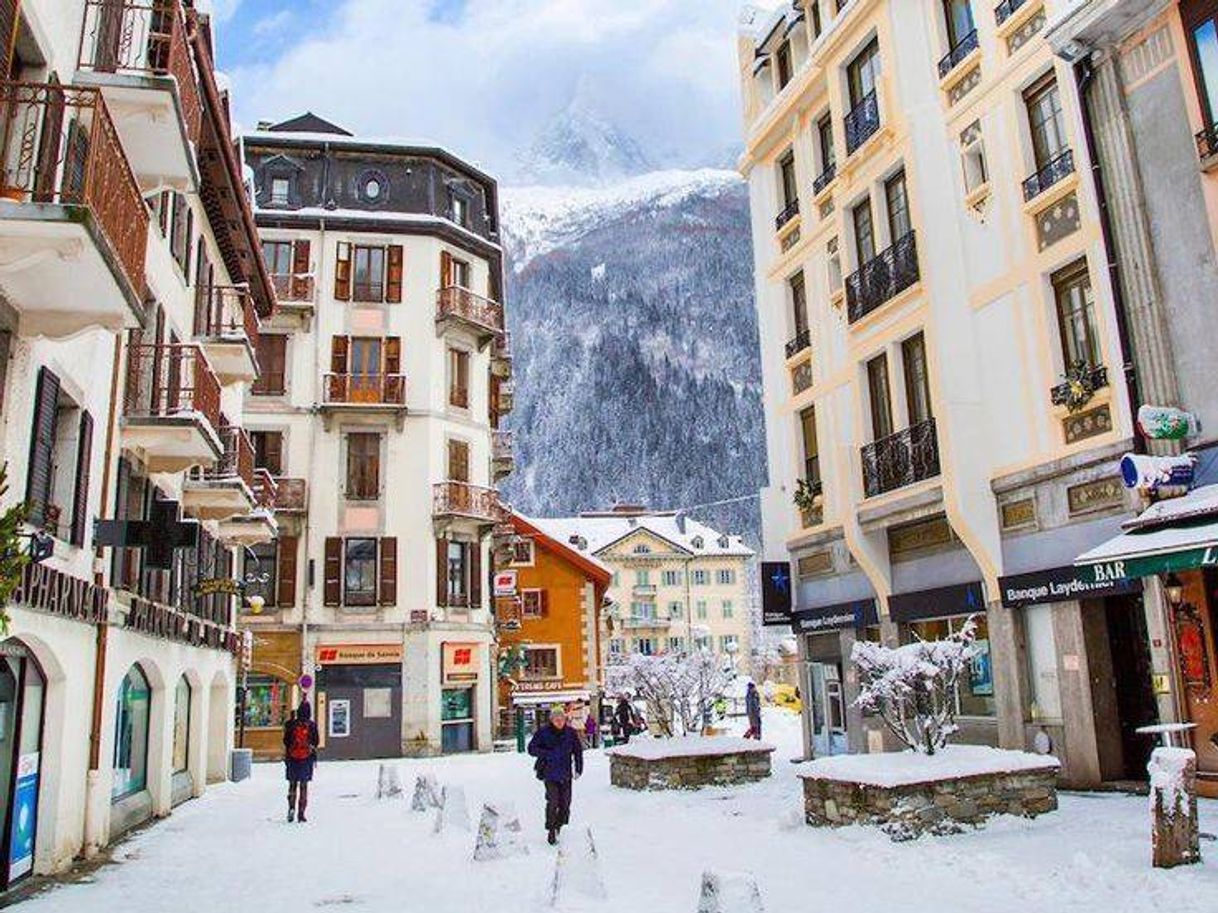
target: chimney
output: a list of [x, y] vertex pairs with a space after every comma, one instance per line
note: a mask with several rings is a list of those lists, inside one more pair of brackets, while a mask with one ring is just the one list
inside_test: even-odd
[[683, 535], [686, 531], [686, 517], [684, 512], [678, 512], [675, 516], [675, 521], [678, 531]]
[[268, 132], [273, 125], [273, 122], [265, 120], [261, 120], [257, 122], [256, 129], [257, 132]]

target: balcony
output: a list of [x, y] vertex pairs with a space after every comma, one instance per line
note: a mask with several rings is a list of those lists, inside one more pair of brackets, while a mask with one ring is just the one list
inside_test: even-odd
[[510, 413], [514, 407], [514, 383], [510, 381], [505, 381], [498, 384], [495, 405], [495, 410], [497, 414], [501, 416]]
[[202, 119], [201, 95], [187, 42], [185, 15], [179, 0], [86, 0], [77, 81], [97, 86], [102, 91], [119, 127], [119, 134], [141, 186], [147, 191], [166, 185], [186, 192], [198, 180], [193, 147], [199, 143]]
[[786, 358], [790, 360], [811, 347], [811, 338], [809, 329], [803, 329], [798, 332], [795, 337], [786, 343], [785, 350]]
[[276, 512], [282, 514], [303, 514], [307, 512], [308, 502], [308, 490], [307, 481], [302, 478], [289, 478], [281, 477], [276, 479], [277, 487], [275, 503]]
[[478, 527], [491, 527], [506, 521], [506, 510], [501, 503], [497, 490], [457, 481], [449, 481], [433, 485], [433, 519], [438, 523], [447, 526], [466, 521]]
[[775, 220], [776, 231], [780, 231], [794, 219], [800, 213], [800, 200], [797, 198], [787, 203], [784, 208], [777, 216]]
[[224, 449], [217, 429], [221, 428], [220, 405], [221, 387], [202, 350], [194, 344], [139, 344], [129, 346], [122, 432], [124, 447], [141, 455], [150, 472], [179, 472], [197, 466], [208, 468], [222, 456]]
[[513, 368], [513, 358], [511, 344], [511, 333], [505, 332], [496, 336], [492, 344], [491, 353], [491, 369], [495, 375], [505, 380], [511, 377]]
[[225, 520], [231, 517], [250, 512], [256, 505], [254, 455], [254, 448], [247, 433], [240, 427], [225, 425], [220, 432], [223, 449], [220, 459], [210, 468], [195, 468], [183, 485], [182, 502], [183, 511], [192, 517], [202, 520]]
[[1075, 171], [1075, 164], [1073, 150], [1067, 149], [1048, 162], [1032, 175], [1023, 181], [1023, 194], [1025, 202], [1030, 202]]
[[513, 435], [511, 431], [495, 430], [492, 434], [492, 470], [496, 481], [512, 473], [515, 467], [513, 443]]
[[322, 384], [324, 397], [322, 405], [323, 410], [334, 411], [365, 411], [397, 413], [406, 411], [406, 376], [397, 374], [324, 374]]
[[249, 382], [257, 378], [258, 368], [255, 352], [259, 334], [259, 323], [252, 298], [247, 286], [218, 286], [206, 287], [201, 285], [197, 288], [195, 308], [195, 336], [206, 352], [220, 382], [224, 385]]
[[883, 305], [917, 282], [920, 277], [916, 243], [916, 233], [911, 231], [890, 247], [876, 256], [847, 278], [846, 283], [848, 320], [852, 324]]
[[628, 615], [623, 620], [623, 626], [627, 629], [658, 629], [671, 627], [671, 619], [663, 619], [655, 616], [637, 615]]
[[1218, 163], [1218, 125], [1210, 125], [1195, 134], [1198, 154], [1204, 170], [1208, 171]]
[[865, 496], [869, 498], [936, 477], [940, 474], [940, 463], [935, 419], [931, 418], [902, 431], [864, 446], [861, 451]]
[[657, 594], [657, 586], [653, 584], [635, 584], [632, 589], [632, 593], [635, 598], [644, 599], [654, 599]]
[[436, 317], [437, 335], [442, 336], [457, 327], [475, 336], [480, 347], [487, 344], [504, 331], [504, 312], [500, 303], [476, 294], [468, 289], [458, 286], [451, 286], [437, 291], [437, 310]]
[[19, 313], [21, 335], [69, 336], [94, 326], [112, 330], [138, 327], [144, 319], [145, 263], [149, 216], [103, 98], [96, 89], [0, 81], [0, 214], [0, 292]]
[[813, 193], [815, 197], [819, 197], [829, 186], [833, 182], [836, 177], [837, 172], [835, 163], [829, 163], [813, 183]]
[[877, 92], [873, 90], [858, 102], [854, 108], [846, 115], [844, 121], [847, 155], [852, 154], [874, 135], [878, 132], [880, 125], [880, 112]]
[[312, 305], [315, 301], [315, 285], [313, 276], [305, 274], [272, 274], [271, 278], [278, 302], [282, 305]]
[[940, 80], [944, 79], [971, 54], [979, 48], [978, 31], [975, 29], [957, 43], [939, 62], [938, 69]]
[[1001, 26], [1005, 23], [1017, 12], [1027, 4], [1028, 0], [1004, 0], [996, 6], [994, 12], [996, 25]]

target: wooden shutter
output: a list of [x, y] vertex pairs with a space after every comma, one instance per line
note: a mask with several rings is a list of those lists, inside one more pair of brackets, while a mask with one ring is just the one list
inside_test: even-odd
[[470, 608], [475, 609], [481, 607], [482, 599], [482, 574], [481, 547], [479, 542], [475, 542], [467, 546], [470, 569]]
[[397, 375], [401, 373], [401, 337], [387, 337], [385, 341], [385, 354], [384, 373], [388, 375]]
[[437, 605], [445, 608], [448, 604], [447, 560], [448, 539], [436, 539], [436, 577]]
[[441, 289], [448, 288], [453, 285], [453, 259], [451, 254], [446, 251], [442, 251], [441, 256]]
[[[45, 110], [39, 137], [39, 147], [34, 188], [34, 202], [41, 203], [55, 202], [58, 169], [65, 111], [65, 99], [57, 77], [52, 76], [47, 90]], [[67, 176], [65, 171], [65, 186]]]
[[7, 79], [11, 73], [18, 18], [18, 6], [19, 0], [0, 0], [0, 79]]
[[58, 377], [46, 367], [41, 367], [37, 378], [26, 495], [29, 522], [36, 526], [44, 525], [46, 518], [46, 509], [51, 493], [53, 454], [60, 383]]
[[332, 336], [331, 365], [331, 373], [344, 375], [348, 373], [349, 336], [344, 335]]
[[93, 420], [88, 411], [82, 411], [80, 422], [76, 472], [76, 486], [74, 496], [71, 537], [71, 544], [81, 547], [85, 544], [88, 518], [88, 500], [89, 492], [93, 430]]
[[340, 606], [342, 601], [342, 560], [343, 542], [341, 538], [333, 537], [327, 537], [325, 541], [323, 602], [324, 606], [335, 607]]
[[337, 255], [335, 277], [335, 286], [334, 295], [337, 300], [347, 301], [351, 300], [351, 244], [341, 241], [337, 246]]
[[297, 559], [298, 537], [283, 536], [278, 540], [277, 553], [277, 562], [276, 603], [278, 607], [294, 607], [296, 600]]
[[468, 482], [470, 477], [470, 465], [469, 446], [465, 441], [449, 440], [448, 447], [449, 464], [448, 469], [448, 478], [453, 481]]
[[386, 301], [390, 303], [400, 303], [402, 299], [403, 276], [404, 270], [404, 252], [402, 245], [390, 245], [387, 249], [387, 266]]
[[380, 539], [380, 550], [378, 599], [380, 606], [395, 606], [397, 601], [397, 539], [393, 537], [385, 537]]
[[542, 618], [548, 616], [548, 591], [544, 590], [540, 590], [538, 593], [539, 613]]
[[301, 300], [309, 297], [308, 290], [311, 254], [311, 246], [310, 241], [301, 239], [294, 242], [293, 247], [292, 274], [290, 285], [291, 296], [293, 300]]

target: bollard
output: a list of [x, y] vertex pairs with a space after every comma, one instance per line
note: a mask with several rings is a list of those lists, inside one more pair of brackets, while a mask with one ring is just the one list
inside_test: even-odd
[[1152, 819], [1152, 865], [1157, 868], [1168, 868], [1201, 862], [1196, 785], [1196, 755], [1191, 749], [1168, 747], [1155, 748], [1147, 767], [1150, 777], [1150, 807]]

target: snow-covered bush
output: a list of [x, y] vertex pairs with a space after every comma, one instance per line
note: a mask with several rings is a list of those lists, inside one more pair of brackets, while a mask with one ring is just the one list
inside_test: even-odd
[[888, 728], [908, 747], [929, 755], [944, 747], [956, 729], [956, 688], [961, 677], [969, 672], [971, 661], [977, 653], [975, 620], [970, 617], [961, 628], [944, 640], [915, 642], [894, 648], [871, 642], [857, 641], [851, 655], [859, 674], [860, 692], [855, 704], [865, 713], [879, 715]]
[[607, 690], [613, 694], [631, 693], [646, 703], [649, 723], [659, 735], [668, 737], [701, 732], [715, 702], [724, 692], [731, 680], [731, 672], [726, 669], [720, 660], [708, 651], [697, 651], [689, 653], [672, 652], [651, 656], [634, 654], [607, 668]]

